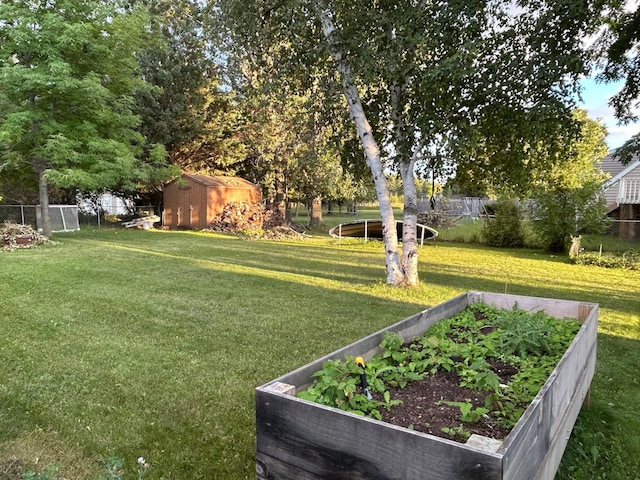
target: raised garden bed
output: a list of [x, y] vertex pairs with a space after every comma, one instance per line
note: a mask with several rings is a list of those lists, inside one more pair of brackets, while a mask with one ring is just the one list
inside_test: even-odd
[[[595, 367], [598, 304], [530, 297], [471, 292], [417, 314], [264, 385], [256, 389], [257, 461], [257, 479], [423, 479], [428, 478], [437, 480], [490, 479], [520, 480], [553, 478], [581, 406], [586, 398]], [[582, 325], [560, 361], [503, 442], [476, 435], [466, 444], [329, 407], [298, 398], [294, 394], [308, 388], [317, 372], [330, 360], [361, 356], [367, 360], [383, 350], [378, 346], [389, 332], [397, 332], [406, 342], [421, 335], [437, 321], [457, 315], [470, 304], [478, 302], [509, 309], [515, 306], [526, 311], [543, 311], [557, 318], [569, 317], [578, 319]]]

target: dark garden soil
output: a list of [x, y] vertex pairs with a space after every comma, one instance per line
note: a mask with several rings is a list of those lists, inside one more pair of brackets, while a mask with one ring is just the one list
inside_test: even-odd
[[[460, 380], [457, 374], [453, 372], [438, 372], [437, 374], [428, 376], [424, 379], [410, 383], [404, 388], [390, 388], [391, 399], [402, 400], [403, 404], [394, 406], [388, 411], [384, 408], [380, 409], [384, 421], [391, 424], [458, 441], [465, 441], [466, 439], [452, 436], [443, 432], [442, 428], [455, 428], [462, 425], [466, 431], [494, 439], [504, 439], [508, 434], [510, 430], [502, 427], [488, 416], [483, 416], [478, 422], [461, 424], [460, 417], [460, 409], [456, 406], [449, 406], [441, 401], [462, 402], [470, 400], [474, 407], [483, 407], [485, 398], [489, 392], [460, 387]], [[500, 362], [491, 362], [493, 371], [500, 377], [502, 383], [506, 383], [517, 371], [514, 367]], [[382, 400], [382, 395], [378, 396], [377, 400]]]

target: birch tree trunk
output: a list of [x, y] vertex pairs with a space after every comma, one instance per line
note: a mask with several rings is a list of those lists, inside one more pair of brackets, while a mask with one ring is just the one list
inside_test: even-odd
[[406, 284], [410, 286], [417, 285], [419, 281], [418, 270], [417, 226], [417, 216], [418, 212], [417, 199], [417, 191], [414, 176], [414, 168], [415, 162], [412, 158], [411, 160], [399, 162], [399, 168], [403, 183], [404, 206], [403, 215], [402, 265], [404, 273]]
[[407, 283], [400, 259], [398, 241], [390, 195], [383, 169], [380, 148], [373, 135], [372, 130], [363, 108], [360, 96], [357, 89], [350, 66], [341, 47], [336, 40], [335, 34], [336, 30], [333, 21], [333, 15], [325, 1], [319, 1], [316, 5], [317, 13], [321, 22], [324, 35], [342, 80], [343, 92], [346, 98], [351, 117], [357, 128], [358, 134], [364, 151], [367, 164], [372, 174], [382, 217], [387, 283], [392, 285], [403, 286]]
[[394, 124], [394, 137], [396, 142], [395, 146], [399, 157], [398, 166], [402, 180], [404, 201], [403, 218], [402, 258], [401, 263], [404, 274], [406, 285], [415, 287], [419, 282], [418, 268], [417, 223], [418, 206], [417, 201], [417, 191], [415, 182], [414, 171], [417, 155], [421, 149], [418, 145], [413, 153], [411, 147], [415, 141], [415, 130], [407, 126], [403, 112], [404, 99], [409, 83], [409, 74], [407, 73], [404, 78], [398, 79], [391, 87], [391, 117]]

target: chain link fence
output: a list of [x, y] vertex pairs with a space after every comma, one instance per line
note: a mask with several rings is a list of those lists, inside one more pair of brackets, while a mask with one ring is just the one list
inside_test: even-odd
[[[40, 206], [34, 205], [0, 205], [0, 223], [7, 221], [19, 224], [28, 225], [41, 232], [41, 211]], [[75, 231], [80, 229], [78, 211], [78, 205], [49, 205], [49, 213], [52, 230], [54, 233]]]
[[154, 215], [160, 215], [158, 207], [150, 206], [138, 206], [130, 205], [123, 209], [122, 206], [113, 206], [103, 205], [98, 208], [80, 208], [79, 220], [81, 225], [95, 227], [99, 228], [106, 225], [120, 225], [124, 222], [140, 217], [146, 217]]
[[[101, 206], [99, 215], [94, 209], [72, 205], [49, 205], [49, 211], [52, 227], [52, 232], [57, 233], [75, 231], [79, 230], [81, 225], [89, 227], [100, 227], [107, 224], [120, 224], [133, 218], [157, 215], [158, 208], [153, 206], [127, 206], [126, 210], [119, 206]], [[42, 230], [41, 225], [40, 206], [34, 205], [0, 205], [0, 224], [6, 221], [30, 226], [38, 231]]]

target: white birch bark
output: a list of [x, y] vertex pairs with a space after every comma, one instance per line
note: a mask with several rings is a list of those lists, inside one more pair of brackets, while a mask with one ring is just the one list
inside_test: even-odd
[[316, 4], [317, 12], [322, 23], [323, 32], [342, 80], [344, 94], [347, 100], [351, 117], [357, 128], [358, 134], [364, 151], [367, 164], [371, 171], [374, 182], [383, 224], [383, 239], [385, 247], [385, 255], [387, 283], [392, 285], [403, 286], [406, 282], [400, 259], [395, 222], [389, 191], [383, 169], [380, 148], [373, 135], [372, 130], [363, 108], [350, 66], [340, 46], [336, 41], [335, 34], [336, 29], [333, 20], [332, 14], [325, 1], [320, 1]]
[[417, 201], [417, 192], [414, 175], [414, 169], [416, 157], [411, 151], [410, 147], [413, 143], [413, 138], [409, 139], [408, 135], [413, 136], [412, 129], [407, 130], [402, 113], [402, 99], [409, 84], [409, 79], [404, 77], [402, 85], [395, 83], [391, 90], [391, 117], [394, 123], [396, 147], [399, 158], [398, 167], [402, 179], [404, 203], [403, 214], [403, 225], [402, 254], [401, 263], [404, 274], [406, 286], [414, 286], [419, 283], [418, 266], [417, 227], [417, 216], [418, 212]]
[[403, 226], [404, 224], [403, 236], [402, 257], [401, 261], [406, 284], [410, 286], [417, 285], [419, 281], [418, 268], [417, 225], [417, 191], [413, 174], [415, 161], [411, 160], [399, 162], [399, 168], [403, 183], [404, 206], [403, 215]]

